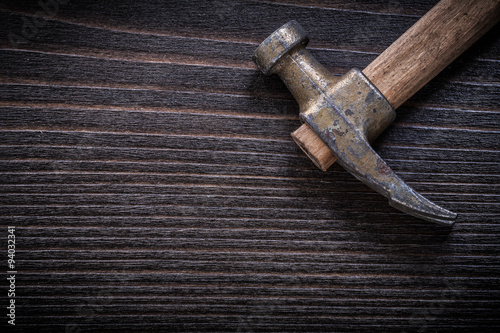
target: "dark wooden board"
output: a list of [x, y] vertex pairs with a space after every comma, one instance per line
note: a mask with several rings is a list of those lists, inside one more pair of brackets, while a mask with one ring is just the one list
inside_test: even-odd
[[0, 2], [0, 228], [3, 240], [2, 309], [7, 305], [7, 225], [16, 225], [16, 327], [10, 327], [4, 314], [1, 325], [17, 332], [376, 332], [497, 332], [500, 328], [500, 31], [498, 25], [399, 109], [395, 123], [373, 144], [377, 151], [404, 180], [430, 199], [460, 214], [452, 230], [424, 222], [389, 207], [386, 201], [335, 164], [327, 173], [317, 170], [288, 136], [300, 125], [297, 105], [279, 78], [260, 75], [250, 58], [257, 45], [274, 30], [291, 19], [298, 20], [310, 34], [309, 50], [334, 74], [341, 75], [352, 67], [363, 68], [435, 4], [436, 0], [414, 1], [405, 0], [149, 1], [65, 1], [43, 8], [36, 0]]

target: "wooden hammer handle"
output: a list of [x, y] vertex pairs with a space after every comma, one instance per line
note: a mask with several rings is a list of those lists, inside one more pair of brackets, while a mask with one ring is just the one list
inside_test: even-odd
[[442, 0], [401, 36], [388, 48], [362, 71], [382, 93], [393, 107], [395, 109], [399, 107], [468, 48], [497, 22], [500, 17], [500, 0]]
[[[400, 106], [440, 72], [500, 20], [500, 0], [442, 0], [427, 13], [362, 71], [381, 92], [395, 109]], [[335, 158], [328, 147], [317, 136], [308, 125], [304, 124], [291, 135], [308, 154], [318, 167], [325, 170], [335, 162]]]

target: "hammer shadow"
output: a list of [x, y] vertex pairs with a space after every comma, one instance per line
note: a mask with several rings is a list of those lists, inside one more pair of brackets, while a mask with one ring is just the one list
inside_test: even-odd
[[[387, 199], [383, 197], [358, 180], [339, 165], [335, 164], [324, 174], [321, 181], [321, 194], [316, 195], [323, 197], [325, 203], [321, 208], [328, 209], [331, 221], [331, 228], [355, 232], [360, 241], [384, 243], [440, 244], [446, 242], [453, 230], [453, 226], [442, 225], [417, 218], [406, 214], [390, 206]], [[308, 195], [310, 189], [304, 188], [303, 195]]]

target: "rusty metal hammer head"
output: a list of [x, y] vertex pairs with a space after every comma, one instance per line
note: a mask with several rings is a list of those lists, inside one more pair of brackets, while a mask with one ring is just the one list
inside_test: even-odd
[[256, 50], [253, 59], [259, 68], [267, 75], [278, 74], [300, 105], [300, 119], [311, 127], [336, 156], [339, 163], [347, 170], [364, 183], [387, 198], [392, 206], [414, 216], [430, 221], [448, 225], [453, 224], [456, 214], [438, 206], [417, 193], [401, 180], [371, 147], [369, 142], [375, 139], [395, 118], [395, 112], [382, 94], [360, 70], [353, 69], [342, 77], [337, 77], [329, 73], [305, 48], [308, 38], [302, 27], [296, 21], [291, 21], [270, 35]]

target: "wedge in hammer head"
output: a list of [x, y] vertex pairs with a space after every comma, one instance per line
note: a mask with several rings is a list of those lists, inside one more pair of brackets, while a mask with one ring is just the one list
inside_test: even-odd
[[[266, 75], [278, 74], [300, 105], [300, 119], [310, 127], [331, 150], [341, 165], [362, 182], [389, 199], [390, 205], [411, 215], [430, 221], [446, 225], [452, 225], [457, 215], [429, 201], [405, 184], [370, 146], [369, 142], [373, 140], [395, 120], [395, 112], [384, 96], [360, 70], [353, 69], [340, 78], [331, 74], [305, 49], [309, 39], [302, 27], [295, 21], [291, 21], [270, 35], [256, 50], [253, 59], [257, 65]], [[302, 149], [307, 153], [308, 149]], [[314, 162], [314, 156], [310, 156]]]

